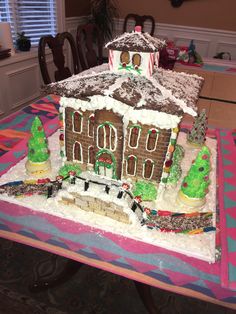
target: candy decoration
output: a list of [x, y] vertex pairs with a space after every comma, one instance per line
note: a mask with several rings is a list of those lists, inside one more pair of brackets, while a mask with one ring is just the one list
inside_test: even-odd
[[[207, 146], [203, 146], [201, 150], [198, 154], [196, 159], [189, 170], [187, 175], [184, 179], [181, 186], [181, 190], [183, 194], [189, 198], [204, 198], [206, 194], [206, 190], [210, 183], [209, 177], [210, 167], [210, 152]], [[207, 157], [209, 158], [201, 158], [205, 155], [209, 156]]]
[[191, 144], [195, 145], [196, 146], [200, 146], [204, 145], [205, 138], [207, 129], [207, 121], [206, 112], [204, 108], [196, 118], [195, 117], [194, 124], [192, 130], [188, 133], [187, 137], [187, 141]]

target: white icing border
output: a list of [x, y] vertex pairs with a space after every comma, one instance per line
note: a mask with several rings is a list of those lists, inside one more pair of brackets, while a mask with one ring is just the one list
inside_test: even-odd
[[[113, 124], [107, 121], [97, 127], [97, 131], [96, 142], [98, 148], [101, 149], [105, 149], [109, 150], [113, 152], [116, 150], [117, 146], [117, 130], [113, 125]], [[105, 126], [107, 125], [114, 130], [115, 135], [114, 144], [114, 148], [110, 148], [112, 147], [112, 140], [111, 138], [112, 132], [110, 132], [109, 141], [109, 147], [106, 146], [106, 128]], [[104, 131], [104, 147], [100, 147], [99, 144], [99, 139], [98, 141], [99, 136], [98, 129], [102, 127], [104, 128], [103, 133]]]
[[181, 117], [153, 110], [136, 110], [132, 107], [121, 102], [109, 96], [96, 95], [89, 97], [91, 101], [87, 101], [73, 98], [61, 97], [60, 101], [60, 105], [64, 107], [71, 107], [76, 110], [80, 110], [84, 112], [88, 110], [92, 111], [105, 109], [110, 110], [122, 117], [125, 124], [128, 124], [130, 120], [134, 124], [142, 123], [141, 124], [153, 125], [161, 129], [167, 129], [174, 128], [178, 125], [181, 120]]
[[[145, 159], [145, 160], [143, 164], [143, 168], [142, 177], [147, 180], [150, 180], [153, 176], [154, 169], [155, 165], [153, 160], [149, 158]], [[144, 176], [145, 172], [145, 169], [146, 163], [149, 159], [150, 160], [152, 164], [152, 169], [150, 177], [148, 178]]]
[[95, 114], [93, 113], [89, 116], [87, 126], [87, 134], [89, 138], [94, 138], [94, 130], [95, 129], [93, 124], [93, 130], [92, 134], [93, 134], [92, 136], [89, 135], [89, 131], [90, 125], [91, 124], [90, 121], [91, 117], [95, 117]]
[[[141, 133], [141, 127], [137, 125], [134, 125], [130, 126], [129, 134], [128, 143], [128, 147], [133, 149], [137, 149], [139, 145], [139, 141]], [[132, 146], [130, 145], [131, 133], [133, 128], [138, 128], [138, 132], [139, 130], [138, 134], [136, 146]]]
[[[79, 110], [75, 110], [73, 113], [72, 122], [72, 130], [74, 133], [81, 134], [83, 131], [83, 112], [82, 114]], [[81, 116], [81, 131], [76, 131], [75, 128], [74, 120], [74, 116], [77, 111]]]
[[95, 148], [94, 147], [93, 145], [89, 145], [88, 148], [88, 160], [87, 164], [89, 165], [93, 165], [94, 164], [90, 162], [90, 156], [89, 151], [91, 147]]
[[[83, 163], [83, 149], [81, 143], [79, 141], [75, 141], [73, 145], [73, 162], [82, 163]], [[80, 146], [81, 160], [79, 160], [75, 159], [75, 148], [74, 150], [75, 146], [75, 145], [77, 142]]]
[[156, 150], [157, 144], [159, 137], [159, 135], [160, 131], [158, 129], [152, 128], [148, 130], [148, 132], [150, 131], [155, 130], [157, 135], [156, 137], [155, 146], [154, 144], [154, 149], [150, 150], [147, 148], [148, 141], [150, 134], [148, 133], [146, 139], [146, 149], [148, 152], [152, 152]]
[[[130, 156], [129, 154], [126, 160], [126, 175], [131, 176], [135, 176], [136, 175], [137, 165], [137, 156], [136, 156], [132, 154]], [[135, 174], [129, 174], [128, 171], [128, 159], [130, 159], [130, 157], [134, 157], [135, 162], [134, 173]]]

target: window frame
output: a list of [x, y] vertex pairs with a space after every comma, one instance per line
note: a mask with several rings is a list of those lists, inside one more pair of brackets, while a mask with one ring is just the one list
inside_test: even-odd
[[[72, 128], [73, 132], [78, 133], [76, 134], [81, 134], [83, 131], [83, 113], [77, 110], [75, 110], [74, 112], [73, 110], [72, 121]], [[75, 114], [77, 113], [79, 114], [81, 118], [80, 119], [80, 131], [76, 131], [75, 126]]]
[[[146, 140], [146, 149], [148, 152], [152, 152], [156, 150], [159, 137], [160, 132], [159, 130], [155, 128], [152, 128], [148, 130], [148, 132]], [[156, 138], [154, 146], [154, 148], [150, 150], [149, 148], [148, 150], [148, 144], [149, 138], [152, 133], [153, 130], [155, 130]]]
[[[79, 141], [75, 141], [73, 145], [73, 162], [82, 163], [83, 163], [83, 150], [82, 145]], [[75, 148], [76, 144], [79, 144], [80, 148], [80, 150], [81, 160], [75, 159]]]
[[[66, 26], [65, 17], [65, 0], [57, 0], [55, 1], [56, 9], [56, 13], [55, 11], [56, 18], [55, 29], [56, 27], [55, 34], [61, 32], [65, 31], [65, 24]], [[11, 14], [10, 14], [5, 18], [0, 19], [0, 22], [7, 22], [11, 24], [12, 33], [12, 37], [15, 44], [16, 37], [18, 32], [22, 32], [22, 31], [17, 24], [16, 20], [17, 18], [16, 14], [17, 10], [15, 12], [13, 9]], [[7, 6], [10, 8], [12, 8], [17, 5], [17, 4], [16, 0], [3, 0], [5, 4], [5, 6]], [[34, 48], [38, 48], [36, 47], [39, 45], [33, 44], [31, 49]], [[27, 37], [27, 32], [26, 35]]]
[[[141, 134], [141, 126], [139, 125], [132, 125], [128, 128], [130, 128], [129, 133], [128, 144], [129, 148], [136, 149], [137, 149], [139, 145], [139, 141]], [[131, 137], [131, 136], [133, 129], [138, 129], [138, 133], [137, 137], [136, 146], [132, 146], [130, 145]]]
[[[97, 131], [97, 139], [96, 143], [98, 148], [101, 149], [105, 149], [109, 150], [113, 152], [116, 150], [117, 146], [117, 130], [110, 122], [106, 122], [99, 125], [98, 124]], [[106, 126], [113, 130], [115, 136], [114, 137], [114, 145], [112, 145], [112, 132], [110, 132], [109, 141], [109, 146], [107, 146], [106, 133]], [[99, 129], [102, 128], [103, 128], [103, 142], [104, 146], [102, 148], [99, 144]]]
[[[126, 175], [131, 176], [136, 176], [137, 168], [137, 157], [135, 155], [131, 154], [126, 158]], [[128, 163], [131, 158], [132, 157], [134, 158], [131, 160], [134, 160], [134, 173], [132, 174], [128, 173]]]
[[[147, 158], [143, 163], [143, 171], [142, 175], [144, 179], [149, 180], [153, 177], [154, 169], [155, 165], [153, 160], [149, 158]], [[145, 173], [147, 162], [151, 162], [152, 168], [151, 173], [149, 177], [145, 177]]]

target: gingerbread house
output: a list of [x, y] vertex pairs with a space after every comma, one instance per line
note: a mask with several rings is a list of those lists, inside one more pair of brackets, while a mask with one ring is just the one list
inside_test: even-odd
[[171, 164], [171, 159], [178, 133], [178, 126], [184, 113], [188, 113], [193, 116], [197, 114], [196, 104], [203, 79], [195, 75], [191, 75], [164, 70], [154, 65], [155, 59], [157, 60], [158, 50], [163, 45], [162, 41], [153, 38], [149, 35], [138, 32], [134, 32], [122, 35], [106, 45], [109, 50], [109, 66], [106, 64], [70, 78], [50, 85], [46, 88], [47, 92], [53, 93], [61, 96], [60, 105], [61, 132], [60, 136], [61, 154], [66, 161], [80, 163], [83, 170], [92, 169], [97, 174], [115, 179], [130, 178], [135, 180], [140, 178], [157, 182], [166, 182]]

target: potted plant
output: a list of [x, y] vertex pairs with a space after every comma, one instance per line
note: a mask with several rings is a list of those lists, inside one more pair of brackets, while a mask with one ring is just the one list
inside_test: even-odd
[[20, 32], [22, 33], [17, 33], [16, 45], [18, 50], [23, 51], [29, 51], [31, 47], [31, 41], [29, 37], [25, 36], [25, 32]]
[[100, 31], [103, 42], [104, 42], [111, 39], [113, 34], [112, 35], [114, 28], [114, 22], [113, 18], [119, 16], [117, 7], [116, 6], [114, 2], [114, 0], [91, 0], [91, 10], [92, 22], [97, 25]]

